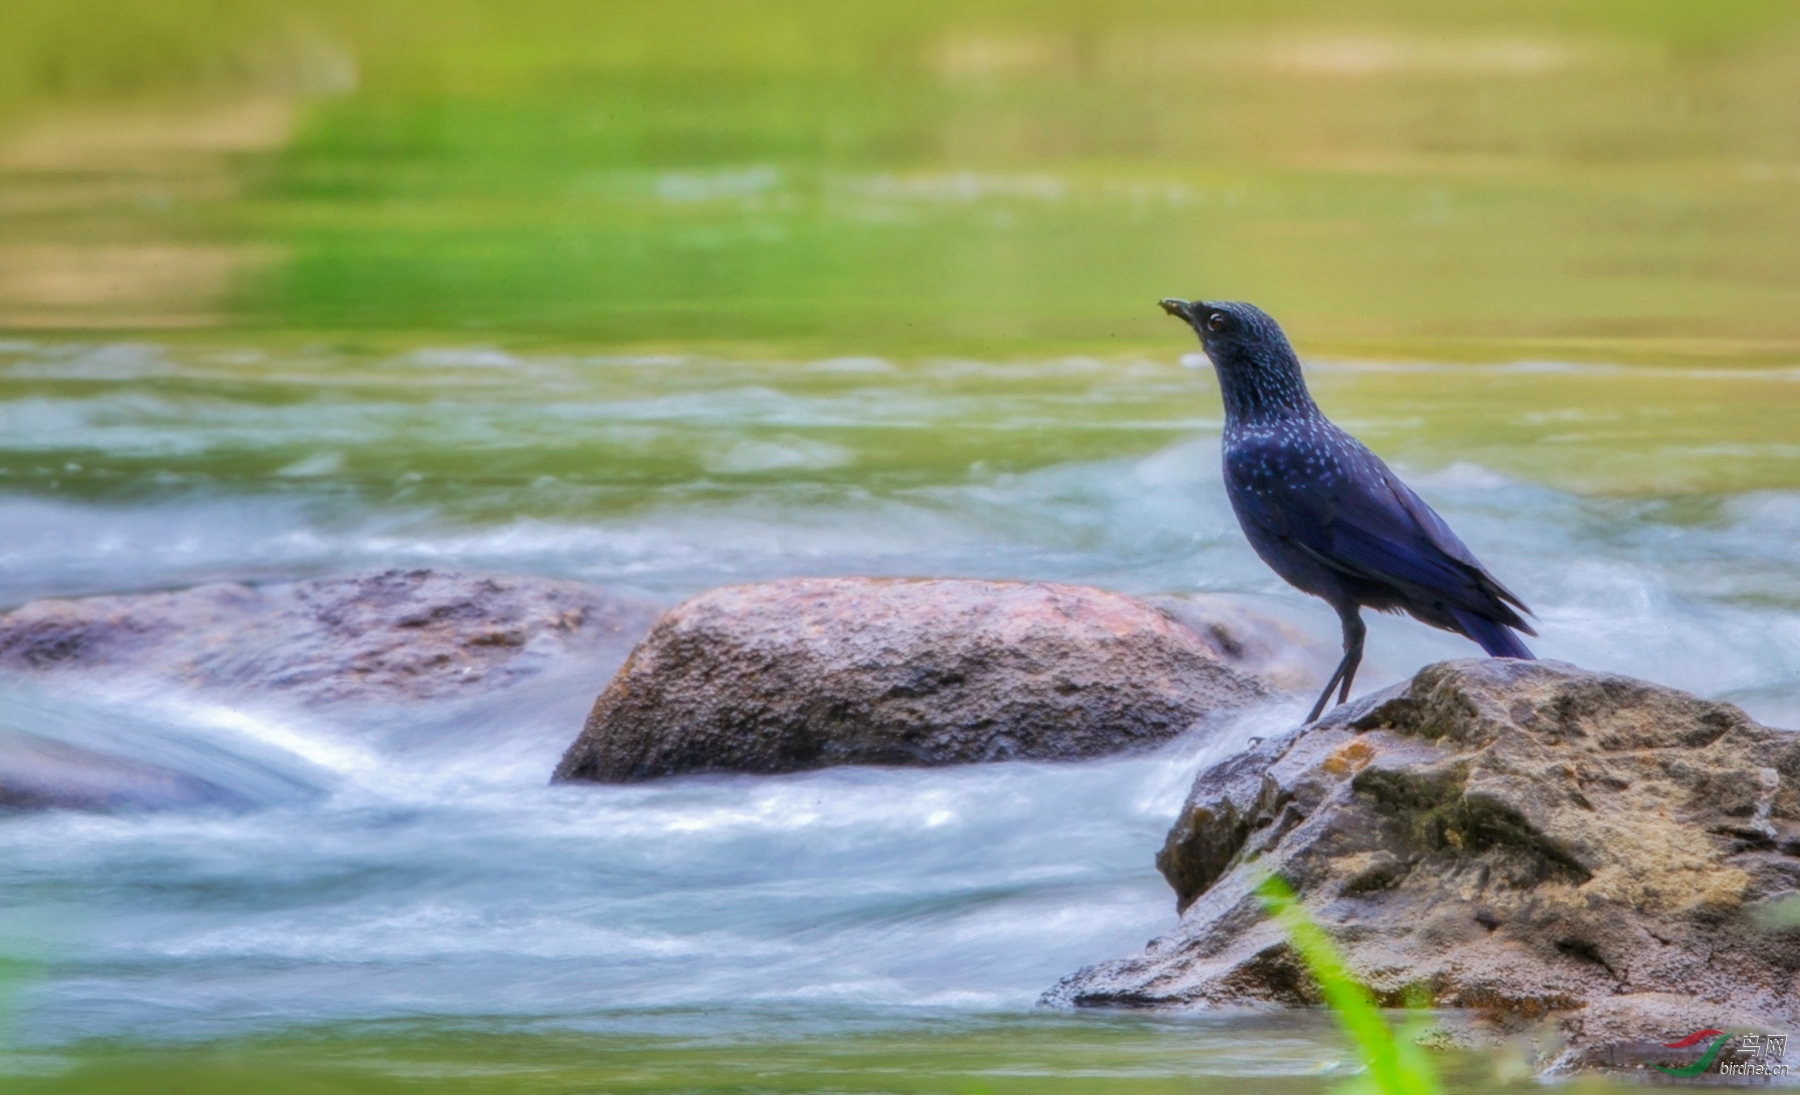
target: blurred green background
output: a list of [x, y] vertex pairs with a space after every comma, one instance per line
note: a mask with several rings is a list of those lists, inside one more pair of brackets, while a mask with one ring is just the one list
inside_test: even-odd
[[1793, 361], [1800, 337], [1800, 5], [1774, 0], [1392, 0], [1364, 4], [1064, 0], [882, 3], [680, 0], [8, 0], [0, 51], [0, 330], [215, 329], [392, 336], [470, 330], [491, 341], [1017, 354], [1169, 345], [1154, 299], [1172, 294], [1253, 298], [1282, 318], [1305, 351], [1373, 356]]

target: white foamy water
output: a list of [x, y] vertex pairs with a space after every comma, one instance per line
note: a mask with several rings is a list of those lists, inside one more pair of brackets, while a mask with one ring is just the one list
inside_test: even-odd
[[[479, 703], [318, 713], [128, 681], [0, 681], [0, 727], [170, 767], [224, 787], [242, 807], [104, 816], [61, 812], [0, 817], [4, 950], [43, 962], [17, 1029], [31, 1039], [202, 1034], [243, 1025], [418, 1014], [550, 1018], [671, 1008], [1016, 1011], [1077, 966], [1129, 953], [1174, 921], [1172, 896], [1151, 863], [1196, 767], [1298, 717], [1299, 698], [1148, 755], [1068, 765], [1009, 764], [930, 770], [848, 768], [782, 777], [690, 779], [629, 787], [548, 786], [548, 775], [602, 682], [564, 672]], [[273, 405], [240, 417], [224, 393], [144, 393], [179, 367], [152, 349], [25, 351], [0, 419], [20, 426], [0, 443], [14, 482], [0, 482], [0, 600], [424, 565], [579, 578], [673, 599], [718, 583], [794, 574], [938, 574], [1079, 581], [1137, 593], [1232, 591], [1335, 645], [1332, 614], [1279, 583], [1248, 550], [1226, 504], [1202, 402], [1127, 415], [1141, 452], [1018, 466], [982, 460], [928, 476], [891, 475], [877, 457], [897, 429], [1079, 430], [1122, 381], [1082, 361], [1007, 369], [949, 362], [903, 400], [882, 397], [897, 369], [876, 359], [843, 359], [809, 372], [852, 387], [817, 395], [679, 379], [683, 359], [587, 365], [536, 362], [487, 350], [423, 352], [380, 366], [390, 372], [537, 377], [542, 401], [495, 418], [479, 405], [388, 400], [346, 416], [329, 403]], [[1464, 463], [1401, 470], [1539, 616], [1538, 654], [1729, 698], [1774, 725], [1800, 726], [1800, 493], [1776, 490], [1684, 501], [1580, 497]], [[645, 428], [639, 455], [680, 447], [688, 470], [636, 484], [636, 458], [606, 447], [585, 502], [539, 506], [545, 456], [581, 432]], [[1375, 618], [1359, 692], [1395, 682], [1431, 660], [1475, 654], [1472, 644], [1402, 619]], [[449, 451], [491, 443], [483, 462], [418, 497], [391, 482], [392, 456], [373, 489], [358, 468], [427, 434]], [[583, 368], [678, 378], [635, 398], [558, 400]], [[1087, 378], [1075, 393], [968, 392], [955, 386], [989, 373], [1022, 385]], [[1186, 376], [1172, 363], [1139, 374], [1151, 388]], [[39, 373], [94, 390], [45, 394]], [[244, 480], [231, 462], [255, 458], [268, 473]], [[738, 436], [747, 421], [777, 432]]]
[[52, 1040], [91, 1032], [188, 1035], [235, 1023], [417, 1014], [540, 1016], [668, 1007], [781, 1005], [1019, 1010], [1076, 965], [1130, 950], [1173, 921], [1172, 900], [1148, 864], [1197, 764], [1271, 728], [1269, 712], [1151, 755], [1076, 765], [1010, 764], [939, 770], [840, 769], [779, 778], [703, 778], [624, 788], [545, 785], [589, 694], [562, 686], [515, 693], [505, 704], [438, 710], [388, 738], [374, 760], [344, 727], [303, 726], [272, 715], [164, 705], [150, 713], [157, 733], [187, 748], [134, 749], [146, 721], [132, 699], [8, 697], [3, 721], [44, 734], [77, 723], [88, 732], [61, 735], [91, 747], [107, 744], [96, 724], [119, 723], [111, 748], [178, 765], [252, 799], [251, 809], [108, 816], [56, 812], [0, 824], [0, 860], [6, 864], [13, 948], [40, 947], [51, 973], [32, 993], [27, 1029]]

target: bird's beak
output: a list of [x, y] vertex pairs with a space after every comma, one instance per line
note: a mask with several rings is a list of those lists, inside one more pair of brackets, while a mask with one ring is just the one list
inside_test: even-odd
[[1165, 298], [1159, 302], [1161, 308], [1169, 315], [1182, 319], [1187, 322], [1192, 323], [1190, 302], [1175, 298]]

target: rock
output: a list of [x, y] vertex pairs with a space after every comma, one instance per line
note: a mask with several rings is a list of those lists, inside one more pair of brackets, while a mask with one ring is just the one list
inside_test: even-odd
[[198, 686], [278, 693], [305, 703], [391, 699], [435, 699], [476, 695], [532, 677], [565, 654], [601, 662], [618, 659], [655, 619], [654, 607], [581, 584], [528, 578], [479, 576], [427, 570], [396, 571], [259, 586], [214, 584], [173, 592], [33, 602], [0, 617], [0, 669], [25, 672], [78, 671], [150, 675]]
[[1241, 706], [1266, 694], [1263, 684], [1234, 668], [1203, 637], [1141, 601], [1093, 588], [1010, 582], [841, 578], [779, 581], [719, 588], [684, 602], [659, 621], [597, 700], [583, 731], [556, 770], [556, 779], [628, 782], [694, 772], [778, 773], [843, 764], [934, 765], [1013, 759], [1068, 759], [1149, 747], [1166, 741], [1209, 714]]
[[1769, 930], [1771, 903], [1800, 888], [1800, 735], [1759, 726], [1738, 709], [1651, 684], [1550, 662], [1475, 660], [1431, 665], [1407, 683], [1344, 707], [1312, 726], [1201, 773], [1158, 861], [1185, 911], [1178, 925], [1137, 956], [1080, 970], [1050, 991], [1047, 1004], [1169, 1007], [1228, 1005], [1310, 1006], [1319, 1002], [1313, 984], [1249, 890], [1262, 869], [1280, 873], [1383, 1003], [1399, 1004], [1414, 996], [1466, 1013], [1477, 1031], [1496, 1037], [1551, 1022], [1562, 1044], [1542, 1062], [1550, 1072], [1689, 1060], [1660, 1046], [1706, 1026], [1786, 1032], [1800, 1025], [1800, 930]]
[[201, 778], [151, 763], [108, 756], [65, 743], [14, 732], [0, 732], [0, 809], [23, 810], [62, 808], [103, 811], [214, 806], [240, 808], [249, 804], [241, 795]]

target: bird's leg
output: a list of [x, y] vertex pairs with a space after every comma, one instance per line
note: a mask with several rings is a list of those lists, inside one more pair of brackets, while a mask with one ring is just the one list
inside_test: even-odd
[[1343, 624], [1346, 651], [1342, 667], [1343, 674], [1337, 702], [1341, 705], [1346, 701], [1363, 655], [1366, 627], [1360, 617], [1360, 608], [1353, 608], [1349, 614], [1343, 617]]
[[1326, 704], [1341, 678], [1343, 666], [1340, 662], [1338, 670], [1332, 675], [1311, 712], [1305, 721], [1309, 724], [1318, 720], [1323, 711]]
[[1366, 629], [1360, 618], [1360, 608], [1353, 605], [1347, 610], [1339, 611], [1342, 624], [1345, 655], [1328, 681], [1306, 721], [1311, 724], [1319, 719], [1334, 690], [1341, 688], [1338, 702], [1342, 704], [1347, 696], [1351, 681], [1360, 663]]

